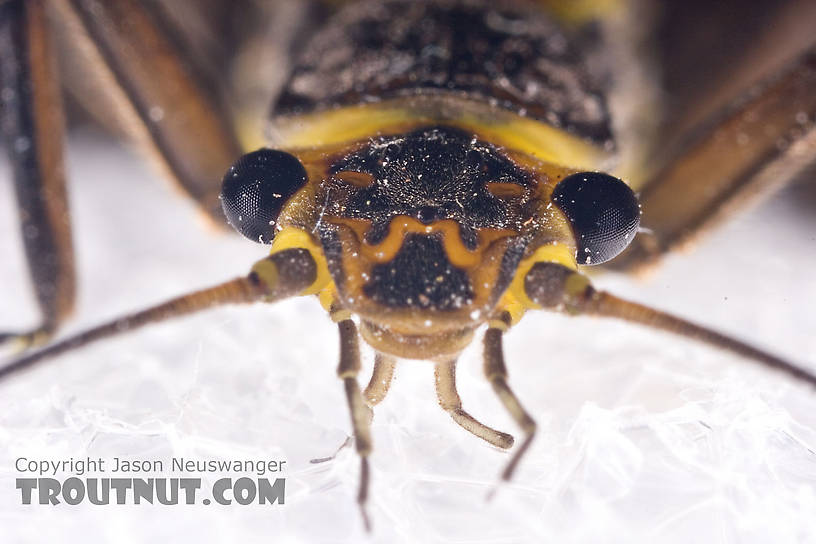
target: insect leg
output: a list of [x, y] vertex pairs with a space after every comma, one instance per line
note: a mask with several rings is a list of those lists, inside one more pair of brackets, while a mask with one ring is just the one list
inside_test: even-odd
[[307, 250], [296, 248], [276, 253], [257, 263], [250, 274], [212, 287], [189, 293], [148, 309], [125, 316], [60, 341], [32, 354], [20, 358], [0, 368], [0, 381], [12, 374], [31, 367], [38, 363], [98, 340], [136, 329], [146, 325], [194, 313], [225, 304], [250, 303], [260, 301], [272, 302], [297, 295], [314, 282], [317, 275], [317, 266]]
[[21, 351], [33, 345], [46, 342], [73, 309], [75, 298], [75, 278], [72, 243], [66, 196], [63, 160], [63, 112], [42, 1], [13, 0], [0, 4], [0, 86], [2, 90], [0, 113], [0, 124], [14, 174], [14, 183], [19, 206], [24, 245], [30, 273], [41, 314], [41, 325], [29, 332], [0, 334], [0, 343], [16, 343]]
[[501, 478], [506, 481], [510, 480], [519, 462], [530, 446], [534, 438], [537, 426], [535, 422], [523, 407], [507, 383], [508, 376], [504, 359], [502, 339], [509, 323], [509, 315], [505, 314], [501, 319], [492, 321], [484, 336], [484, 373], [501, 401], [511, 416], [521, 428], [524, 434], [524, 439], [501, 474]]
[[435, 363], [435, 383], [438, 400], [440, 405], [451, 417], [454, 421], [467, 431], [493, 445], [503, 449], [509, 449], [513, 444], [514, 440], [511, 435], [494, 429], [485, 425], [474, 418], [463, 409], [461, 400], [456, 389], [455, 377], [456, 359]]
[[337, 371], [339, 377], [343, 380], [350, 413], [353, 432], [357, 452], [361, 460], [360, 485], [357, 500], [366, 530], [370, 530], [370, 522], [365, 508], [367, 500], [369, 481], [369, 472], [368, 457], [372, 450], [371, 430], [371, 410], [366, 404], [357, 381], [357, 376], [361, 367], [360, 362], [359, 339], [356, 325], [344, 311], [332, 312], [332, 318], [338, 321], [338, 325], [340, 336], [340, 359]]
[[372, 407], [380, 403], [386, 396], [390, 388], [394, 375], [396, 363], [395, 358], [378, 352], [375, 357], [375, 362], [373, 372], [369, 382], [363, 393], [367, 406]]
[[227, 169], [242, 153], [224, 106], [205, 76], [177, 38], [165, 14], [151, 3], [137, 0], [115, 0], [103, 2], [92, 0], [53, 0], [57, 20], [66, 34], [70, 51], [79, 56], [85, 77], [79, 97], [89, 110], [110, 109], [104, 115], [127, 134], [166, 170], [167, 174], [207, 212], [217, 225], [224, 225], [219, 198], [218, 175]]
[[[394, 374], [396, 361], [393, 357], [379, 353], [375, 355], [375, 363], [372, 375], [368, 384], [362, 394], [367, 407], [372, 408], [383, 400], [389, 391]], [[331, 461], [345, 448], [352, 444], [352, 437], [348, 436], [332, 455], [310, 460], [311, 464], [317, 464]], [[373, 419], [373, 410], [369, 410], [369, 414], [370, 420]]]
[[587, 315], [616, 318], [644, 325], [689, 338], [736, 354], [787, 374], [796, 379], [816, 386], [816, 376], [810, 371], [732, 338], [676, 317], [640, 304], [624, 300], [602, 291], [595, 290], [584, 276], [557, 263], [536, 263], [527, 274], [525, 281], [525, 291], [530, 300], [543, 307], [573, 315]]
[[755, 86], [723, 117], [718, 119], [687, 144], [683, 153], [653, 175], [641, 191], [640, 200], [643, 212], [640, 223], [650, 231], [641, 234], [621, 256], [609, 264], [614, 268], [633, 268], [654, 263], [662, 254], [692, 241], [694, 237], [724, 219], [731, 213], [770, 194], [802, 173], [816, 160], [816, 81], [816, 45], [809, 50], [784, 71], [762, 85]]

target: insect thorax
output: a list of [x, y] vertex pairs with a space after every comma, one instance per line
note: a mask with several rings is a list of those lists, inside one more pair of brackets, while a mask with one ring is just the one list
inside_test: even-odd
[[278, 120], [329, 111], [337, 108], [423, 95], [446, 95], [488, 104], [571, 133], [596, 145], [607, 145], [612, 138], [608, 111], [599, 75], [590, 70], [583, 57], [590, 37], [582, 36], [580, 42], [563, 31], [557, 22], [535, 3], [525, 0], [377, 0], [353, 3], [335, 16], [308, 43], [273, 111]]

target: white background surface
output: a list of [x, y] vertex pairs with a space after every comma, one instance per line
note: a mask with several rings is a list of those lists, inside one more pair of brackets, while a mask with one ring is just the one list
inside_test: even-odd
[[[511, 384], [540, 424], [540, 433], [514, 480], [489, 503], [484, 498], [509, 456], [460, 430], [436, 405], [431, 364], [401, 363], [393, 389], [375, 415], [371, 507], [375, 542], [816, 542], [816, 392], [728, 355], [623, 323], [530, 314], [506, 337]], [[173, 541], [328, 542], [364, 539], [355, 504], [358, 460], [348, 448], [331, 463], [311, 466], [308, 459], [330, 455], [350, 430], [342, 386], [336, 378], [337, 335], [315, 299], [305, 298], [270, 306], [226, 308], [158, 326], [90, 347], [0, 384], [0, 524], [3, 542]], [[64, 332], [74, 331], [187, 291], [245, 273], [267, 249], [230, 233], [215, 233], [203, 227], [191, 205], [134, 156], [99, 137], [79, 134], [70, 140], [70, 187], [80, 278], [79, 314]], [[731, 222], [689, 255], [674, 256], [646, 283], [606, 275], [595, 282], [611, 291], [694, 319], [816, 368], [816, 218], [816, 199], [802, 187], [788, 190], [760, 208]], [[285, 506], [21, 506], [12, 463], [16, 457], [63, 459], [89, 456], [167, 459], [174, 455], [205, 459], [287, 459]], [[0, 174], [0, 329], [19, 328], [37, 321], [26, 281], [7, 167]], [[460, 360], [460, 391], [467, 409], [485, 422], [511, 432], [517, 431], [482, 378], [477, 344]]]

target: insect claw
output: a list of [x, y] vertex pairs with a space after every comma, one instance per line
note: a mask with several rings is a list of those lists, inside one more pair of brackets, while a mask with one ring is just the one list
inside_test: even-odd
[[526, 452], [532, 443], [535, 436], [534, 429], [532, 432], [528, 432], [524, 440], [514, 453], [513, 456], [504, 469], [501, 474], [499, 481], [494, 484], [488, 492], [486, 496], [486, 501], [492, 501], [501, 485], [510, 481], [511, 480], [519, 462]]
[[331, 461], [333, 461], [342, 450], [352, 445], [353, 441], [353, 437], [349, 434], [344, 441], [336, 450], [332, 455], [326, 457], [316, 458], [310, 460], [310, 464], [319, 464]]
[[366, 533], [372, 533], [372, 525], [364, 504], [359, 505], [361, 515]]
[[501, 474], [501, 480], [507, 482], [511, 480], [520, 460], [529, 448], [535, 436], [535, 428], [533, 425], [532, 430], [526, 431], [526, 436], [524, 440], [516, 451], [511, 459]]
[[370, 533], [372, 526], [366, 508], [368, 494], [369, 478], [369, 467], [367, 457], [361, 457], [361, 463], [360, 486], [357, 500], [366, 533]]
[[490, 489], [485, 496], [485, 502], [491, 502], [496, 495], [496, 489], [499, 485], [495, 484]]
[[494, 499], [497, 492], [499, 486], [501, 482], [498, 482], [492, 486], [488, 492], [485, 497], [486, 502], [490, 502]]

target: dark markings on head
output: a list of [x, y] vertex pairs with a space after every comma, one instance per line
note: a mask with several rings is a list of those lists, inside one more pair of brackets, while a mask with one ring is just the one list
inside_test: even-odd
[[438, 237], [415, 234], [409, 234], [395, 257], [390, 261], [373, 267], [369, 281], [363, 287], [364, 294], [377, 303], [393, 308], [414, 308], [426, 310], [445, 311], [455, 310], [470, 304], [475, 296], [467, 273], [451, 264]]
[[[391, 220], [400, 215], [412, 216], [426, 225], [449, 218], [459, 224], [463, 243], [471, 250], [477, 246], [477, 230], [483, 228], [507, 228], [519, 231], [526, 215], [517, 212], [529, 199], [532, 175], [522, 170], [493, 145], [478, 140], [464, 131], [447, 127], [432, 127], [415, 131], [403, 136], [392, 136], [376, 138], [363, 148], [333, 164], [330, 173], [358, 172], [370, 175], [371, 185], [361, 187], [338, 178], [333, 181], [343, 185], [344, 190], [335, 193], [349, 195], [345, 202], [335, 202], [329, 213], [344, 217], [367, 219], [373, 222], [365, 240], [373, 245], [381, 242], [387, 234]], [[499, 197], [491, 193], [489, 187], [492, 182], [519, 186], [519, 196]]]
[[343, 263], [343, 247], [335, 228], [328, 228], [324, 227], [317, 230], [323, 248], [323, 252], [326, 259], [330, 274], [338, 288], [342, 290], [344, 288], [346, 280]]
[[484, 101], [566, 130], [597, 144], [612, 144], [610, 117], [603, 90], [605, 74], [597, 62], [591, 66], [582, 57], [582, 50], [589, 50], [598, 43], [597, 37], [586, 32], [577, 38], [566, 33], [539, 7], [529, 2], [484, 0], [373, 0], [354, 3], [334, 17], [307, 45], [277, 103], [272, 115], [308, 113], [322, 108], [354, 104], [421, 94], [448, 93]]
[[498, 276], [492, 288], [490, 300], [491, 304], [497, 304], [509, 286], [512, 281], [526, 248], [530, 241], [530, 236], [520, 236], [510, 241], [507, 249], [502, 257], [501, 263]]

